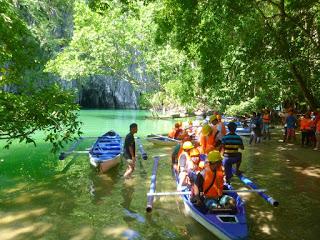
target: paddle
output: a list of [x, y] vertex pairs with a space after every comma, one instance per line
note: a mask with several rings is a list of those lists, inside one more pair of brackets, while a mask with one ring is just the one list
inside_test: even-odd
[[[237, 174], [238, 177], [243, 183], [251, 188], [252, 188], [252, 190], [258, 189], [258, 186], [255, 184], [248, 178], [241, 174]], [[279, 204], [279, 202], [263, 192], [258, 192], [259, 195], [270, 204], [275, 207], [277, 207]], [[235, 172], [234, 168], [233, 171], [234, 172]]]
[[139, 137], [135, 138], [137, 139], [137, 141], [139, 149], [140, 152], [143, 160], [147, 160], [148, 157], [146, 152], [144, 151], [143, 146]]
[[[152, 170], [151, 181], [149, 193], [155, 193], [156, 185], [156, 176], [158, 165], [159, 160], [160, 158], [159, 156], [155, 156], [154, 159], [153, 169]], [[150, 195], [151, 196], [147, 196], [147, 205], [146, 210], [147, 212], [151, 212], [152, 211], [154, 196]]]
[[[180, 191], [176, 192], [158, 192], [150, 193], [152, 192], [147, 193], [147, 196], [165, 196], [182, 195], [190, 195], [191, 193], [191, 191], [179, 192]], [[243, 192], [247, 193], [256, 192], [258, 193], [267, 191], [265, 190], [267, 189], [246, 189], [244, 190], [223, 190], [223, 193], [236, 192]]]

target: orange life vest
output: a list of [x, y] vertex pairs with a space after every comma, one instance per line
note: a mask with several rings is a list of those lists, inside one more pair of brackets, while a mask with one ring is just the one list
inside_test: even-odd
[[207, 154], [211, 151], [214, 150], [216, 141], [216, 137], [218, 132], [216, 128], [213, 128], [213, 131], [207, 136], [203, 136], [201, 133], [200, 140], [200, 147], [201, 145], [200, 152], [206, 154]]
[[263, 123], [270, 123], [271, 117], [270, 119], [270, 114], [264, 114], [263, 117]]
[[316, 124], [316, 132], [319, 133], [320, 133], [320, 120], [318, 120]]
[[183, 130], [179, 128], [177, 129], [178, 128], [174, 128], [168, 133], [168, 137], [171, 138], [177, 139], [175, 138], [177, 138], [182, 134]]
[[211, 170], [210, 166], [206, 166], [206, 167], [203, 172], [204, 172], [203, 178], [204, 176], [203, 189], [205, 197], [210, 198], [217, 198], [221, 196], [222, 196], [223, 192], [224, 180], [224, 173], [223, 169], [222, 164], [218, 166], [217, 166], [215, 170]]
[[307, 118], [302, 118], [300, 121], [300, 130], [302, 131], [306, 131], [311, 130], [312, 120]]
[[227, 131], [226, 132], [226, 128], [223, 122], [219, 122], [216, 126], [217, 126], [217, 131], [219, 131], [218, 136], [219, 136], [219, 140], [222, 140], [222, 137], [226, 135]]

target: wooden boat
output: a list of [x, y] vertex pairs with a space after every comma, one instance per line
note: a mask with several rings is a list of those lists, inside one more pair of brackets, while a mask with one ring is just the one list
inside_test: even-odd
[[120, 162], [121, 158], [121, 138], [118, 134], [113, 131], [109, 131], [97, 139], [96, 141], [89, 152], [90, 164], [98, 168], [103, 173], [107, 171], [111, 168], [115, 166]]
[[[217, 211], [212, 212], [208, 212], [208, 210], [203, 208], [200, 209], [194, 205], [190, 201], [190, 195], [182, 195], [181, 197], [183, 200], [186, 211], [191, 216], [216, 236], [220, 239], [227, 240], [231, 239], [233, 240], [248, 239], [248, 231], [246, 218], [245, 205], [239, 195], [235, 192], [228, 192], [227, 194], [234, 198], [236, 201], [236, 211], [225, 209], [217, 209]], [[175, 172], [177, 187], [179, 184], [179, 180], [177, 171]], [[225, 188], [229, 190], [233, 190], [231, 185], [225, 185]], [[183, 191], [190, 191], [187, 188]]]
[[169, 138], [164, 136], [151, 134], [152, 135], [147, 135], [147, 136], [146, 140], [150, 142], [151, 142], [156, 145], [167, 146], [174, 146], [179, 143], [179, 141], [175, 139]]

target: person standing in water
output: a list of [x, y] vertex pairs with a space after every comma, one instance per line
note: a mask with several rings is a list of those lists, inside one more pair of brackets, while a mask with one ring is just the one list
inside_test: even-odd
[[124, 147], [124, 151], [123, 155], [126, 160], [128, 164], [126, 171], [125, 170], [124, 176], [125, 178], [130, 177], [135, 168], [136, 158], [136, 152], [135, 145], [134, 134], [137, 133], [138, 129], [138, 125], [136, 123], [132, 123], [130, 126], [130, 131], [127, 135], [125, 139]]

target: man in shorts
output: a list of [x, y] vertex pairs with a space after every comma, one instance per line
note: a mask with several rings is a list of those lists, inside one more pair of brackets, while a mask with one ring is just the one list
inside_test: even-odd
[[130, 177], [132, 173], [134, 170], [136, 161], [136, 157], [134, 134], [137, 133], [138, 129], [138, 127], [136, 123], [132, 123], [130, 126], [130, 131], [127, 135], [125, 139], [124, 147], [124, 151], [123, 155], [126, 160], [127, 160], [128, 166], [125, 172], [124, 177], [126, 178]]

